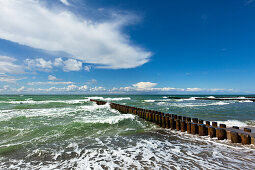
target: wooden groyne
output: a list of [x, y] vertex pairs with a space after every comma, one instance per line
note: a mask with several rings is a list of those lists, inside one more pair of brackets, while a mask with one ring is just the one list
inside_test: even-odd
[[[194, 97], [195, 100], [209, 100], [224, 101], [232, 101], [230, 100], [235, 101], [250, 101], [255, 102], [255, 98], [254, 100], [255, 97], [238, 98], [232, 98], [222, 97], [212, 98], [198, 97]], [[167, 97], [170, 99], [189, 99], [191, 98], [183, 97]]]
[[[183, 132], [188, 132], [186, 133], [195, 135], [204, 136], [208, 136], [211, 138], [216, 138], [219, 140], [229, 139], [233, 143], [240, 143], [245, 145], [248, 144], [255, 144], [255, 133], [252, 133], [250, 128], [244, 128], [242, 131], [238, 126], [228, 127], [224, 124], [219, 124], [219, 125], [215, 122], [206, 121], [196, 118], [192, 118], [174, 114], [165, 113], [157, 111], [128, 106], [114, 103], [110, 103], [110, 108], [115, 109], [124, 114], [130, 113], [136, 115], [145, 120], [154, 123], [163, 128], [166, 128]], [[90, 101], [95, 102], [99, 105], [107, 104], [107, 102], [103, 101], [90, 99]]]

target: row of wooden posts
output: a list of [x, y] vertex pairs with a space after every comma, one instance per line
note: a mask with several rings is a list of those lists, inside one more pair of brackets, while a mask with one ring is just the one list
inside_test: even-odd
[[[210, 136], [210, 138], [215, 138], [216, 136], [218, 140], [222, 140], [226, 139], [231, 140], [232, 143], [253, 144], [255, 145], [255, 134], [251, 133], [251, 129], [245, 127], [242, 131], [238, 126], [229, 127], [227, 128], [225, 124], [220, 124], [218, 127], [217, 122], [206, 121], [196, 118], [192, 118], [174, 114], [165, 113], [157, 111], [144, 109], [135, 107], [118, 104], [114, 103], [110, 103], [111, 108], [115, 109], [123, 113], [130, 113], [134, 114], [147, 121], [152, 122], [158, 125], [163, 128], [167, 128], [183, 132], [188, 132], [186, 133], [195, 135], [204, 136]], [[96, 100], [91, 99], [91, 101], [96, 102], [99, 106], [107, 103], [108, 102]]]

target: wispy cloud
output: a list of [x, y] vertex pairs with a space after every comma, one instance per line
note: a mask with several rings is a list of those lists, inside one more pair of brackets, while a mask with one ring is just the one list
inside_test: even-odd
[[16, 77], [3, 74], [0, 74], [0, 82], [11, 83], [18, 83], [16, 82], [24, 79], [27, 79], [25, 78], [16, 78]]
[[7, 74], [5, 73], [12, 74], [20, 74], [24, 73], [24, 69], [23, 68], [21, 65], [15, 64], [16, 60], [17, 59], [7, 56], [0, 56], [0, 74]]
[[[82, 19], [66, 9], [49, 8], [43, 5], [42, 1], [38, 0], [25, 0], [21, 1], [17, 0], [0, 0], [0, 21], [1, 25], [0, 30], [0, 38], [35, 48], [51, 51], [63, 51], [71, 55], [73, 59], [79, 60], [84, 63], [92, 63], [97, 65], [101, 68], [109, 68], [113, 69], [128, 68], [133, 68], [142, 65], [148, 61], [152, 53], [131, 43], [128, 36], [122, 33], [123, 27], [131, 23], [134, 17], [129, 15], [121, 15], [115, 14], [114, 18], [103, 21], [90, 20], [85, 15]], [[65, 5], [69, 1], [62, 0]]]
[[70, 5], [68, 1], [69, 0], [60, 0], [64, 5], [69, 6]]
[[31, 86], [35, 85], [63, 85], [74, 84], [74, 83], [69, 81], [67, 82], [61, 82], [50, 81], [46, 82], [30, 82], [26, 84]]

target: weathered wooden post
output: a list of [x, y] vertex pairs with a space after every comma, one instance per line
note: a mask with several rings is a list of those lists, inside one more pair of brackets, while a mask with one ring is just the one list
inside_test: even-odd
[[241, 138], [237, 132], [231, 132], [233, 131], [230, 132], [231, 138], [231, 142], [234, 143], [241, 143]]
[[211, 126], [209, 127], [208, 128], [208, 133], [211, 139], [212, 138], [216, 137], [216, 131], [215, 127]]
[[185, 120], [182, 120], [181, 123], [181, 132], [183, 132], [187, 131], [187, 125]]
[[192, 118], [192, 122], [197, 124], [198, 123], [198, 119], [196, 118]]
[[166, 128], [166, 120], [165, 116], [162, 116], [162, 128]]
[[212, 126], [215, 128], [217, 128], [217, 122], [212, 122]]
[[249, 128], [244, 128], [244, 131], [247, 132], [251, 132], [251, 129]]
[[241, 137], [241, 142], [243, 145], [250, 144], [251, 144], [251, 137], [247, 134], [243, 134], [242, 132]]
[[197, 123], [191, 123], [191, 134], [196, 135], [194, 134], [198, 134], [198, 127]]
[[206, 126], [209, 127], [210, 125], [210, 121], [206, 121]]
[[180, 119], [177, 119], [176, 122], [176, 129], [177, 131], [181, 130], [181, 126]]
[[166, 128], [170, 128], [170, 123], [169, 116], [167, 116], [165, 117], [166, 121]]
[[172, 119], [171, 117], [170, 122], [170, 126], [172, 130], [176, 129], [176, 123], [173, 117]]
[[199, 124], [204, 124], [204, 120], [199, 120]]
[[226, 132], [227, 131], [223, 128], [216, 128], [216, 135], [218, 139], [218, 140], [222, 140], [227, 139]]
[[208, 130], [206, 126], [207, 125], [201, 124], [199, 124], [199, 136], [207, 136], [208, 134]]

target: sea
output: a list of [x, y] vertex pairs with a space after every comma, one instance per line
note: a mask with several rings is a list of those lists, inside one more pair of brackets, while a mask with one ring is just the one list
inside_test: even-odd
[[[224, 101], [202, 100], [195, 100], [196, 97], [214, 98], [219, 96], [202, 95], [198, 96], [194, 95], [183, 96], [173, 95], [0, 95], [0, 169], [26, 169], [30, 170], [67, 169], [90, 169], [94, 170], [107, 169], [139, 169], [205, 169], [255, 169], [255, 145], [249, 145], [233, 144], [227, 140], [220, 141], [215, 138], [201, 137], [183, 132], [161, 128], [132, 114], [123, 114], [109, 107], [111, 102], [169, 113], [226, 124], [228, 126], [255, 127], [255, 102], [248, 100], [239, 101], [231, 100]], [[97, 105], [89, 99], [94, 99], [107, 101], [107, 105]], [[248, 96], [223, 96], [233, 98], [244, 98]], [[170, 99], [169, 97], [185, 97], [185, 99]]]

